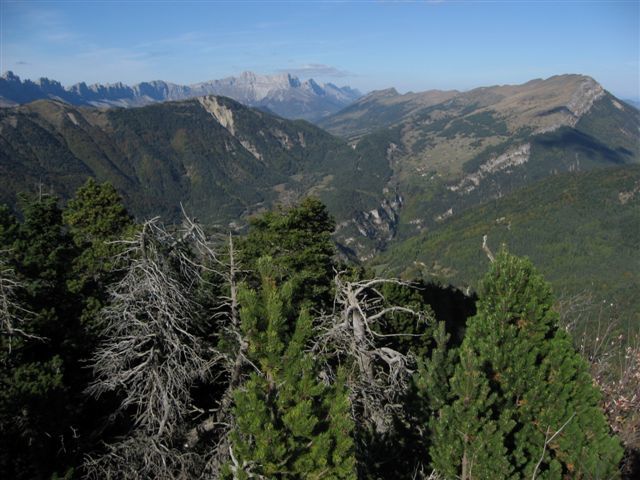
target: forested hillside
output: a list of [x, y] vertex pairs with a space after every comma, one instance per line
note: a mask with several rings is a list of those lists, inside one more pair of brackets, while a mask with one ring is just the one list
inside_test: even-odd
[[205, 230], [185, 212], [179, 225], [165, 226], [158, 218], [137, 224], [125, 209], [113, 187], [90, 180], [66, 204], [46, 194], [21, 199], [18, 217], [5, 208], [0, 211], [0, 313], [1, 317], [0, 470], [4, 478], [270, 478], [400, 479], [431, 478], [633, 478], [638, 459], [637, 424], [640, 351], [628, 350], [623, 369], [606, 368], [611, 350], [595, 351], [585, 342], [573, 344], [569, 332], [575, 311], [556, 312], [551, 288], [530, 262], [501, 249], [489, 254], [477, 297], [419, 280], [375, 277], [363, 268], [338, 262], [331, 236], [335, 223], [322, 203], [309, 197], [290, 209], [273, 211], [254, 218], [245, 236]]
[[635, 293], [640, 290], [640, 257], [638, 247], [640, 241], [640, 167], [634, 165], [557, 175], [495, 200], [471, 208], [462, 214], [446, 221], [436, 222], [432, 227], [417, 235], [400, 230], [401, 241], [396, 243], [374, 260], [377, 271], [427, 279], [476, 289], [485, 271], [486, 256], [481, 248], [483, 236], [487, 234], [488, 244], [496, 248], [505, 243], [512, 252], [529, 256], [541, 269], [559, 296], [571, 296], [587, 292], [599, 300], [613, 305], [620, 316], [631, 325], [640, 325], [640, 301]]
[[2, 335], [0, 357], [0, 475], [20, 479], [83, 478], [375, 479], [632, 478], [638, 474], [640, 363], [638, 328], [640, 188], [638, 111], [614, 98], [590, 77], [565, 75], [514, 86], [400, 95], [391, 90], [370, 95], [326, 122], [348, 138], [340, 139], [304, 121], [291, 121], [215, 96], [127, 109], [97, 110], [48, 100], [0, 110], [0, 201], [0, 307]]
[[205, 223], [241, 224], [249, 214], [270, 208], [277, 203], [291, 203], [309, 193], [319, 196], [341, 220], [378, 205], [385, 184], [391, 173], [384, 149], [370, 148], [366, 142], [354, 150], [343, 141], [304, 121], [292, 121], [246, 107], [228, 98], [211, 96], [132, 109], [101, 110], [75, 107], [59, 102], [42, 100], [25, 106], [0, 110], [0, 174], [6, 180], [0, 187], [0, 200], [15, 206], [19, 192], [36, 192], [40, 189], [67, 198], [89, 177], [110, 182], [123, 196], [131, 212], [140, 218], [161, 215], [169, 222], [180, 218], [180, 202]]

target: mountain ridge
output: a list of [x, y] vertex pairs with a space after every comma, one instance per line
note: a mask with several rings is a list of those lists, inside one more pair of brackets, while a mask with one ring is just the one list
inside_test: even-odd
[[[401, 94], [391, 89], [373, 92], [355, 103], [355, 108], [372, 102], [379, 112], [365, 120], [377, 122], [379, 127], [341, 140], [302, 121], [278, 125], [286, 120], [272, 116], [270, 107], [247, 108], [226, 97], [200, 97], [196, 100], [157, 103], [141, 108], [99, 110], [92, 107], [73, 107], [46, 101], [0, 110], [0, 167], [25, 178], [21, 188], [32, 188], [49, 167], [55, 169], [60, 188], [66, 188], [58, 165], [50, 165], [50, 156], [38, 153], [39, 147], [54, 148], [54, 156], [71, 165], [86, 165], [91, 161], [95, 177], [123, 184], [115, 186], [136, 196], [135, 204], [147, 206], [137, 212], [153, 213], [153, 205], [162, 204], [161, 211], [172, 216], [176, 205], [192, 198], [193, 188], [199, 189], [200, 216], [214, 221], [251, 213], [284, 200], [319, 192], [337, 218], [343, 244], [353, 257], [365, 260], [395, 241], [401, 241], [462, 213], [467, 209], [504, 195], [554, 174], [640, 162], [639, 111], [612, 96], [589, 76], [562, 75], [521, 84], [483, 87], [466, 92], [436, 91]], [[128, 176], [137, 181], [141, 170], [148, 184], [134, 188], [116, 175], [112, 180], [97, 172], [114, 170], [102, 158], [135, 172]], [[190, 177], [192, 161], [206, 173], [195, 188]], [[88, 140], [79, 141], [83, 117], [91, 127]], [[287, 169], [306, 157], [315, 159], [299, 170]], [[14, 145], [29, 143], [32, 153], [19, 152]], [[280, 75], [281, 86], [297, 81], [290, 75]], [[242, 86], [262, 79], [248, 72]], [[244, 168], [249, 168], [243, 186], [236, 176]], [[214, 175], [212, 168], [219, 163], [227, 166]], [[21, 162], [33, 166], [33, 170], [17, 166]], [[308, 142], [309, 136], [318, 138], [316, 145]], [[238, 197], [238, 191], [248, 196], [244, 200]], [[234, 162], [240, 170], [232, 174]], [[60, 147], [59, 136], [67, 142]], [[54, 116], [50, 110], [64, 111]]]
[[332, 83], [319, 84], [312, 79], [302, 81], [297, 77], [287, 73], [275, 75], [259, 75], [252, 72], [243, 72], [239, 77], [229, 77], [186, 85], [181, 85], [160, 80], [139, 83], [129, 86], [120, 82], [109, 84], [97, 84], [87, 85], [84, 81], [65, 88], [60, 82], [43, 77], [36, 81], [24, 80], [7, 70], [0, 78], [0, 106], [12, 106], [42, 99], [60, 100], [71, 104], [106, 108], [115, 107], [138, 107], [158, 102], [182, 100], [209, 95], [226, 96], [251, 107], [265, 107], [277, 114], [287, 118], [300, 118], [310, 120], [315, 120], [335, 112], [359, 98], [360, 92], [349, 87], [338, 87]]
[[[129, 207], [139, 217], [162, 215], [168, 222], [178, 219], [180, 202], [203, 221], [231, 226], [242, 218], [280, 203], [286, 204], [312, 192], [318, 196], [341, 218], [349, 217], [355, 210], [373, 208], [390, 174], [384, 153], [363, 152], [364, 147], [354, 149], [342, 140], [305, 121], [284, 119], [243, 105], [227, 97], [206, 96], [193, 99], [152, 104], [140, 108], [99, 110], [94, 107], [75, 106], [55, 100], [41, 100], [17, 107], [0, 109], [0, 175], [8, 180], [0, 189], [0, 202], [16, 205], [18, 192], [31, 191], [38, 183], [67, 199], [89, 177], [111, 182], [124, 197]], [[376, 171], [375, 178], [356, 174], [365, 155], [368, 167]]]
[[624, 164], [640, 163], [640, 114], [636, 109], [617, 99], [592, 78], [581, 75], [560, 75], [544, 79], [535, 79], [520, 85], [504, 85], [484, 87], [461, 93], [446, 92], [450, 99], [430, 105], [416, 103], [412, 94], [401, 95], [392, 90], [371, 93], [340, 112], [321, 121], [321, 126], [334, 125], [328, 130], [343, 137], [353, 146], [376, 137], [385, 139], [381, 148], [386, 148], [394, 172], [386, 189], [403, 199], [392, 211], [388, 208], [367, 212], [359, 218], [357, 233], [350, 237], [350, 246], [356, 251], [370, 251], [372, 243], [362, 232], [371, 232], [370, 226], [388, 218], [388, 228], [380, 230], [374, 248], [379, 251], [394, 242], [401, 241], [459, 215], [469, 208], [510, 193], [531, 183], [562, 172], [575, 172]]
[[[318, 121], [319, 125], [334, 134], [353, 140], [376, 129], [387, 128], [412, 121], [419, 121], [436, 111], [443, 112], [451, 107], [459, 106], [459, 112], [464, 113], [491, 107], [501, 113], [506, 109], [518, 111], [518, 102], [523, 103], [520, 113], [526, 112], [527, 108], [537, 109], [536, 113], [545, 113], [543, 106], [548, 105], [548, 114], [562, 113], [561, 106], [570, 110], [579, 106], [576, 99], [584, 96], [584, 90], [592, 89], [600, 93], [606, 90], [595, 80], [589, 76], [577, 74], [562, 74], [543, 79], [533, 79], [521, 84], [509, 84], [478, 87], [467, 91], [449, 90], [428, 90], [423, 92], [399, 94], [394, 88], [374, 91], [364, 95], [342, 110]], [[553, 108], [559, 109], [554, 113]]]

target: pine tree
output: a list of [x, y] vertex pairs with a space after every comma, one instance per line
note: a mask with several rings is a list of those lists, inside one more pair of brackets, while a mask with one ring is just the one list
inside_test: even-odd
[[[271, 256], [275, 275], [279, 281], [293, 279], [293, 303], [298, 304], [304, 301], [311, 301], [318, 307], [328, 307], [332, 299], [332, 284], [334, 264], [333, 257], [335, 250], [331, 236], [336, 224], [319, 200], [312, 198], [306, 198], [297, 206], [288, 210], [268, 212], [262, 216], [252, 219], [249, 234], [239, 243], [240, 260], [245, 267], [257, 272], [256, 263], [261, 257]], [[253, 284], [257, 286], [260, 280], [255, 277]]]
[[420, 410], [428, 418], [432, 413], [437, 411], [449, 403], [451, 395], [448, 381], [453, 375], [457, 359], [458, 352], [449, 346], [450, 335], [446, 331], [445, 322], [439, 322], [433, 334], [434, 347], [427, 358], [419, 358], [417, 371], [413, 379], [415, 393], [419, 399], [420, 406], [415, 409]]
[[[236, 391], [234, 413], [236, 426], [231, 435], [232, 460], [227, 468], [227, 476], [242, 479], [257, 475], [267, 478], [342, 479], [356, 478], [352, 436], [353, 425], [349, 416], [350, 404], [344, 385], [343, 375], [339, 375], [336, 382], [329, 386], [318, 381], [315, 360], [305, 349], [313, 332], [312, 320], [305, 308], [297, 314], [292, 307], [293, 285], [289, 282], [278, 288], [272, 276], [273, 264], [264, 264], [271, 259], [262, 259], [260, 263], [262, 272], [262, 288], [257, 292], [244, 287], [240, 294], [242, 328], [249, 340], [249, 354], [251, 362], [259, 370], [253, 372], [242, 388]], [[288, 332], [288, 325], [293, 325], [293, 332]]]
[[505, 429], [493, 418], [492, 409], [496, 400], [496, 394], [491, 392], [488, 379], [485, 378], [476, 358], [471, 351], [463, 348], [460, 361], [450, 382], [451, 395], [456, 399], [453, 403], [445, 405], [440, 409], [437, 419], [433, 423], [433, 437], [431, 441], [430, 455], [434, 469], [446, 478], [460, 478], [464, 480], [494, 478], [508, 478], [511, 472], [506, 453], [503, 433]]
[[[503, 251], [497, 257], [483, 283], [483, 293], [479, 300], [477, 315], [471, 319], [461, 349], [461, 363], [450, 383], [454, 400], [452, 406], [442, 408], [434, 426], [435, 438], [430, 452], [435, 468], [442, 470], [449, 464], [459, 466], [454, 470], [447, 470], [451, 478], [462, 473], [464, 451], [459, 448], [447, 448], [441, 443], [446, 437], [451, 445], [466, 439], [455, 418], [475, 418], [475, 422], [495, 422], [496, 428], [489, 428], [490, 436], [481, 441], [495, 452], [500, 452], [500, 459], [491, 460], [492, 465], [509, 464], [517, 478], [612, 478], [618, 475], [617, 466], [622, 454], [618, 441], [610, 436], [604, 415], [599, 407], [600, 395], [593, 385], [586, 364], [573, 348], [567, 334], [557, 328], [557, 314], [552, 310], [553, 298], [549, 286], [528, 260], [516, 257]], [[465, 376], [473, 377], [479, 386], [474, 396], [460, 383]], [[491, 478], [508, 478], [508, 473], [497, 469]], [[466, 478], [481, 478], [476, 461], [475, 474], [471, 472]]]
[[104, 306], [108, 297], [107, 287], [120, 279], [123, 271], [116, 269], [116, 260], [123, 249], [122, 239], [133, 234], [134, 224], [115, 189], [108, 183], [98, 184], [94, 179], [90, 179], [76, 191], [75, 197], [68, 202], [63, 213], [63, 217], [74, 243], [80, 252], [73, 262], [73, 272], [69, 284], [70, 291], [82, 298], [82, 308], [81, 319], [88, 329], [95, 328], [95, 319], [99, 310]]
[[22, 198], [21, 203], [23, 222], [18, 222], [5, 210], [0, 214], [3, 262], [19, 287], [13, 291], [13, 301], [23, 313], [28, 313], [19, 326], [24, 335], [14, 336], [3, 333], [0, 342], [0, 470], [8, 478], [49, 478], [54, 471], [65, 472], [76, 451], [77, 443], [72, 430], [78, 425], [72, 399], [74, 391], [73, 373], [78, 363], [78, 326], [73, 314], [76, 305], [66, 286], [74, 250], [72, 243], [63, 226], [61, 212], [54, 197], [42, 196], [34, 199]]

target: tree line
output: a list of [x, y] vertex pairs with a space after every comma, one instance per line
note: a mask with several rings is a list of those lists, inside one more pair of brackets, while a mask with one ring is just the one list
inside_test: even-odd
[[603, 411], [603, 397], [588, 361], [575, 349], [569, 333], [561, 326], [551, 289], [531, 263], [502, 249], [490, 264], [477, 299], [449, 287], [377, 277], [364, 268], [338, 260], [331, 235], [336, 225], [322, 203], [310, 197], [291, 209], [271, 211], [252, 219], [245, 235], [230, 236], [207, 230], [185, 212], [182, 224], [166, 226], [158, 218], [136, 223], [112, 186], [89, 180], [65, 206], [53, 196], [23, 197], [19, 213], [0, 207], [0, 469], [3, 479], [90, 478], [354, 479], [617, 478], [629, 471], [634, 442], [622, 442]]

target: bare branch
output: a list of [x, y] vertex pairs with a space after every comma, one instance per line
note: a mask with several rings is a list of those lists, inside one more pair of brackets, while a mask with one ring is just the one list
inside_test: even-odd
[[[635, 326], [624, 327], [616, 314], [615, 305], [606, 301], [595, 301], [591, 293], [580, 293], [562, 298], [557, 302], [555, 309], [559, 312], [562, 324], [573, 336], [578, 350], [589, 363], [593, 380], [603, 394], [602, 406], [611, 428], [619, 437], [627, 449], [632, 450], [637, 449], [640, 444], [640, 334]], [[588, 331], [584, 329], [584, 325], [589, 325]]]
[[154, 438], [143, 435], [137, 435], [115, 444], [106, 446], [108, 452], [98, 457], [89, 456], [85, 458], [84, 467], [87, 473], [86, 478], [100, 480], [141, 479], [179, 479], [186, 480], [195, 477], [194, 473], [202, 470], [202, 462], [198, 455], [188, 452], [183, 452], [168, 446]]
[[487, 241], [488, 237], [485, 233], [483, 236], [482, 248], [485, 253], [489, 259], [492, 264], [495, 260], [495, 258], [493, 254], [488, 246]]
[[9, 338], [8, 347], [11, 351], [13, 337], [43, 341], [46, 339], [37, 335], [29, 333], [22, 328], [25, 321], [33, 316], [33, 312], [23, 307], [17, 299], [17, 293], [25, 287], [17, 280], [14, 270], [9, 267], [7, 258], [9, 252], [6, 250], [0, 250], [0, 334]]
[[[360, 422], [371, 422], [379, 432], [387, 431], [390, 425], [392, 414], [399, 406], [398, 400], [406, 388], [413, 360], [410, 356], [389, 348], [378, 345], [378, 339], [383, 337], [403, 334], [384, 334], [377, 331], [376, 325], [389, 315], [396, 313], [413, 315], [420, 321], [425, 321], [427, 317], [426, 313], [401, 306], [388, 306], [384, 297], [376, 287], [384, 284], [409, 285], [399, 280], [389, 279], [376, 279], [350, 282], [344, 280], [341, 272], [335, 275], [336, 295], [334, 301], [334, 310], [331, 314], [320, 317], [319, 326], [322, 333], [312, 349], [319, 355], [329, 359], [344, 357], [351, 359], [355, 374], [348, 377], [348, 387], [351, 392], [352, 403], [358, 411], [354, 419]], [[327, 371], [323, 374], [327, 381], [335, 377], [335, 372]]]
[[194, 332], [194, 320], [202, 317], [202, 307], [196, 301], [196, 290], [203, 278], [202, 272], [216, 260], [199, 226], [187, 218], [178, 241], [153, 219], [145, 223], [134, 239], [124, 242], [127, 247], [119, 261], [129, 266], [122, 280], [111, 288], [111, 301], [101, 312], [102, 334], [104, 340], [92, 358], [95, 380], [86, 391], [97, 397], [109, 391], [116, 391], [122, 396], [118, 412], [132, 413], [135, 430], [132, 437], [109, 447], [102, 457], [88, 459], [85, 466], [92, 476], [100, 477], [105, 470], [122, 473], [129, 470], [131, 465], [138, 465], [135, 478], [177, 478], [167, 473], [181, 471], [186, 455], [171, 447], [190, 408], [191, 397], [190, 388], [197, 379], [204, 379], [209, 375], [212, 365], [223, 361], [223, 356], [214, 350], [206, 349]]
[[547, 447], [564, 429], [571, 421], [575, 417], [576, 413], [574, 412], [568, 420], [550, 437], [549, 436], [550, 431], [550, 427], [548, 427], [545, 435], [545, 440], [541, 456], [534, 469], [532, 476], [532, 480], [536, 480], [537, 472], [544, 459], [544, 456], [546, 452]]
[[220, 327], [224, 336], [234, 343], [230, 351], [224, 354], [224, 361], [219, 364], [228, 379], [218, 405], [214, 411], [198, 425], [189, 431], [185, 437], [185, 445], [189, 448], [193, 448], [200, 440], [203, 435], [215, 432], [216, 444], [211, 448], [207, 468], [208, 472], [214, 477], [218, 476], [223, 465], [230, 460], [231, 445], [228, 437], [235, 423], [232, 413], [233, 399], [233, 393], [241, 384], [244, 377], [243, 373], [246, 365], [260, 371], [247, 357], [249, 344], [241, 330], [239, 314], [238, 295], [238, 269], [232, 235], [228, 237], [228, 263], [224, 265], [222, 275], [228, 285], [230, 293]]

